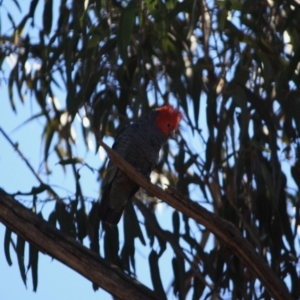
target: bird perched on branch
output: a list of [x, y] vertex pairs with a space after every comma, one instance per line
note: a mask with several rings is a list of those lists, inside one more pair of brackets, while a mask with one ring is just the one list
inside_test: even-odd
[[[183, 117], [180, 111], [169, 105], [167, 105], [154, 110], [141, 117], [139, 121], [131, 124], [124, 128], [117, 136], [112, 148], [128, 162], [137, 169], [140, 173], [149, 178], [151, 172], [157, 164], [160, 149], [175, 132], [178, 128], [179, 123]], [[116, 225], [119, 221], [122, 215], [126, 202], [138, 191], [139, 186], [134, 182], [123, 172], [115, 165], [110, 161], [107, 168], [107, 172], [102, 185], [102, 196], [99, 209], [99, 215], [101, 220], [108, 223]]]

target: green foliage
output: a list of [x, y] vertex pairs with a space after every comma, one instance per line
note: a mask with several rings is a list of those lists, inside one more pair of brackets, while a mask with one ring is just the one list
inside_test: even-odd
[[[167, 297], [167, 286], [162, 285], [160, 261], [164, 259], [170, 266], [169, 274], [175, 297], [183, 300], [189, 292], [196, 299], [218, 295], [231, 295], [233, 299], [269, 297], [264, 287], [258, 285], [251, 273], [216, 240], [211, 247], [208, 243], [208, 236], [202, 228], [178, 212], [172, 214], [172, 231], [165, 230], [155, 214], [156, 201], [136, 200], [134, 207], [129, 203], [123, 218], [124, 240], [120, 241], [119, 228], [100, 226], [97, 216], [97, 198], [93, 203], [89, 211], [82, 191], [79, 170], [83, 165], [83, 159], [77, 155], [72, 126], [76, 114], [83, 120], [89, 120], [89, 125], [82, 125], [82, 133], [88, 149], [89, 134], [93, 134], [96, 139], [115, 135], [126, 124], [148, 111], [151, 107], [171, 102], [180, 107], [186, 115], [176, 151], [168, 144], [163, 148], [161, 160], [155, 171], [165, 177], [183, 193], [208, 205], [217, 214], [235, 224], [282, 280], [290, 278], [289, 288], [294, 298], [299, 298], [299, 237], [297, 230], [300, 223], [299, 207], [300, 169], [299, 151], [300, 133], [300, 7], [297, 2], [279, 1], [215, 1], [165, 1], [157, 0], [135, 1], [60, 1], [58, 19], [54, 20], [54, 1], [44, 1], [43, 24], [35, 24], [37, 0], [32, 0], [21, 21], [8, 14], [13, 30], [8, 34], [1, 34], [0, 63], [9, 55], [13, 55], [17, 62], [7, 75], [7, 85], [11, 109], [16, 112], [16, 97], [24, 102], [24, 94], [30, 95], [41, 111], [27, 121], [39, 119], [44, 123], [43, 140], [44, 166], [51, 178], [50, 156], [56, 155], [62, 169], [71, 164], [76, 187], [73, 200], [62, 199], [50, 185], [41, 185], [57, 203], [48, 221], [81, 241], [89, 236], [91, 248], [98, 253], [103, 245], [103, 256], [128, 273], [135, 275], [136, 244], [138, 239], [146, 250], [153, 287], [163, 298]], [[24, 258], [25, 241], [18, 236], [15, 248], [22, 279], [26, 285]], [[29, 259], [35, 290], [37, 286], [38, 251], [30, 245]], [[4, 246], [7, 261], [11, 266], [10, 247], [12, 241], [11, 232], [6, 230]], [[54, 101], [58, 88], [66, 94], [61, 107]], [[163, 257], [168, 245], [173, 251], [173, 257]], [[26, 70], [26, 63], [32, 65], [38, 61], [39, 67]], [[99, 169], [100, 182], [106, 169], [103, 164]], [[31, 36], [30, 29], [38, 29], [38, 38]], [[281, 165], [284, 160], [290, 166], [290, 171]], [[31, 194], [38, 198], [40, 192], [33, 189]], [[99, 245], [99, 228], [104, 232]], [[19, 1], [14, 0], [16, 7], [20, 9]], [[295, 182], [297, 189], [288, 189]], [[202, 150], [198, 149], [200, 141], [204, 145]]]

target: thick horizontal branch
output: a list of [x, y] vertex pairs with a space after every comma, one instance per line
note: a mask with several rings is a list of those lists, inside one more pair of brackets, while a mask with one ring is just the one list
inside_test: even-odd
[[114, 151], [101, 141], [98, 142], [106, 151], [113, 162], [134, 181], [142, 187], [180, 212], [193, 219], [198, 223], [203, 225], [210, 231], [216, 235], [218, 239], [240, 259], [246, 267], [248, 267], [263, 284], [273, 298], [278, 300], [280, 299], [285, 300], [292, 299], [285, 285], [276, 275], [259, 254], [255, 252], [255, 251], [251, 244], [245, 239], [237, 228], [230, 222], [210, 212], [195, 202], [183, 195], [181, 195], [174, 189], [170, 187], [165, 191], [159, 187], [152, 184], [134, 168]]
[[125, 274], [115, 266], [106, 262], [106, 261], [71, 237], [60, 231], [30, 211], [10, 196], [0, 189], [0, 220], [3, 224], [36, 247], [39, 250], [53, 257], [68, 266], [121, 300], [134, 299], [138, 300], [141, 299], [158, 300], [159, 298], [155, 293], [137, 281]]

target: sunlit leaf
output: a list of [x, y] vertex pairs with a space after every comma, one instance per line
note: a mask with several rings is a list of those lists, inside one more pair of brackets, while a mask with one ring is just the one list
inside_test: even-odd
[[18, 79], [16, 78], [17, 72], [17, 63], [14, 68], [12, 70], [10, 74], [8, 83], [9, 97], [10, 102], [12, 110], [15, 112], [16, 112], [15, 101], [14, 103], [13, 92], [13, 86], [14, 82]]
[[225, 0], [217, 0], [216, 2], [218, 6], [227, 8], [228, 9], [236, 10], [240, 10], [242, 9], [242, 5], [240, 1], [235, 0], [231, 1]]
[[44, 130], [44, 138], [45, 142], [44, 151], [44, 160], [47, 161], [49, 153], [49, 151], [52, 141], [54, 135], [57, 128], [57, 122], [58, 121], [54, 120], [46, 124], [46, 126]]

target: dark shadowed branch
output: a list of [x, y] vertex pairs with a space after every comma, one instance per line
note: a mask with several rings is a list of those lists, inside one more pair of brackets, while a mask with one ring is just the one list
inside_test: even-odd
[[82, 275], [107, 291], [119, 299], [147, 299], [156, 300], [160, 299], [155, 293], [137, 281], [127, 275], [115, 266], [106, 262], [106, 261], [71, 237], [49, 224], [33, 213], [0, 189], [0, 222], [41, 251], [53, 257]]

